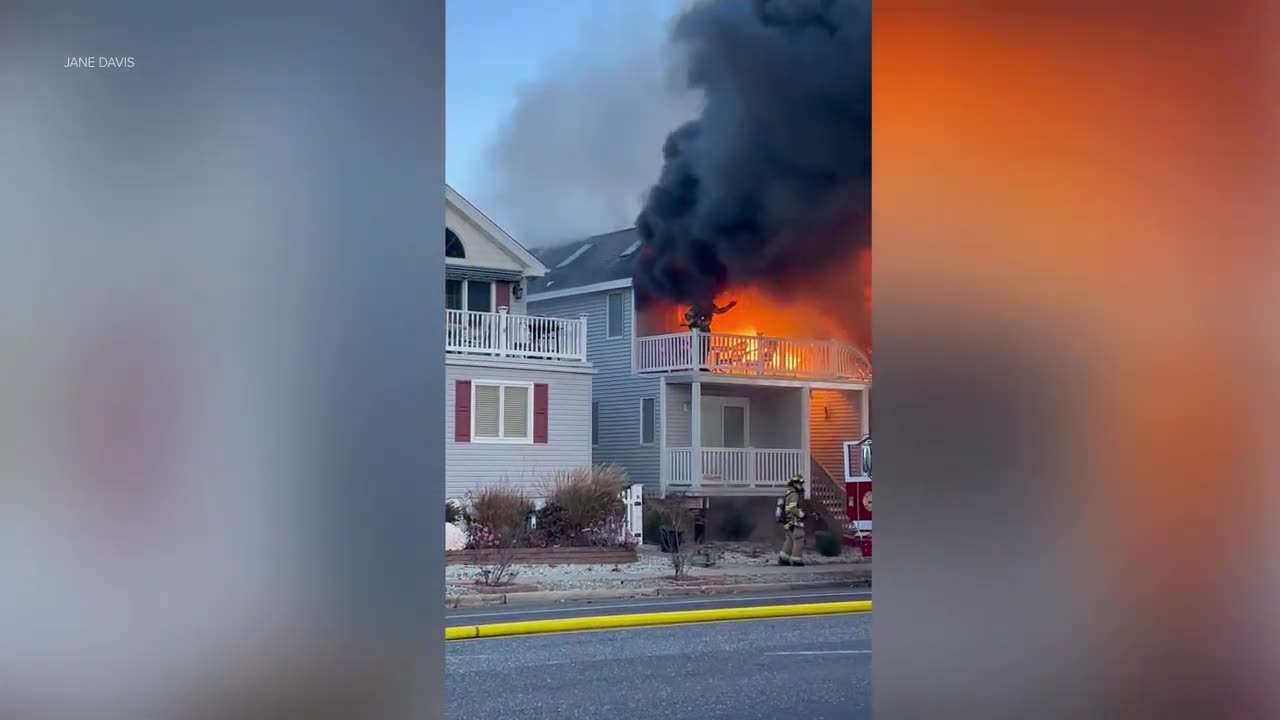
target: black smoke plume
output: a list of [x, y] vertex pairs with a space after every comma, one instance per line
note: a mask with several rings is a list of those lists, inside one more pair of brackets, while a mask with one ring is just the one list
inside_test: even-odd
[[828, 268], [847, 265], [853, 254], [870, 245], [871, 147], [871, 0], [708, 0], [689, 9], [674, 25], [673, 42], [688, 53], [687, 85], [704, 96], [701, 116], [671, 132], [663, 148], [664, 166], [636, 222], [643, 245], [635, 276], [638, 299], [693, 304], [708, 302], [730, 285], [751, 285], [786, 294]]

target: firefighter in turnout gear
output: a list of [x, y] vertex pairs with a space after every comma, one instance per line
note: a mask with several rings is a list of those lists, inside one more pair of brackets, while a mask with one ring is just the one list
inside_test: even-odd
[[716, 306], [714, 302], [694, 304], [685, 314], [686, 326], [693, 330], [698, 330], [702, 332], [710, 332], [712, 321], [715, 315], [723, 314], [734, 308], [737, 303], [735, 299], [723, 307]]
[[797, 472], [788, 482], [781, 509], [784, 523], [785, 539], [778, 557], [778, 564], [783, 565], [804, 566], [805, 529], [804, 527], [805, 513], [801, 503], [804, 498], [804, 477]]
[[[706, 334], [710, 334], [713, 317], [729, 311], [738, 304], [735, 299], [723, 307], [718, 307], [714, 302], [694, 304], [685, 314], [685, 324], [690, 330]], [[710, 341], [706, 338], [702, 338], [694, 352], [699, 361], [699, 367], [705, 370], [710, 349]]]

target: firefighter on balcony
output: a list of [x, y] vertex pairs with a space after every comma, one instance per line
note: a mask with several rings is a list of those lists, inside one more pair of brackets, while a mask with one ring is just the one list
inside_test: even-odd
[[[709, 334], [714, 316], [727, 312], [737, 305], [736, 300], [723, 307], [718, 307], [714, 302], [696, 303], [685, 313], [685, 324], [692, 331]], [[706, 369], [710, 345], [709, 339], [700, 339], [695, 354], [699, 361], [699, 367]]]
[[734, 308], [737, 303], [735, 299], [723, 307], [718, 307], [714, 302], [698, 303], [692, 305], [685, 315], [686, 326], [693, 330], [709, 333], [711, 329], [712, 321], [715, 315], [723, 314]]
[[804, 497], [804, 477], [797, 472], [788, 482], [786, 492], [778, 506], [777, 513], [779, 521], [784, 524], [785, 539], [777, 562], [781, 565], [804, 566], [805, 531], [804, 527], [805, 513], [801, 503]]

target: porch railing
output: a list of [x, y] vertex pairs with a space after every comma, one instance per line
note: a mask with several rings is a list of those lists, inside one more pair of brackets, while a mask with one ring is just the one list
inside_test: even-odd
[[585, 362], [587, 357], [587, 335], [586, 318], [570, 319], [512, 314], [505, 312], [490, 313], [446, 309], [446, 353], [532, 359]]
[[745, 376], [760, 376], [807, 379], [848, 380], [870, 383], [871, 379], [871, 365], [865, 355], [854, 346], [840, 341], [694, 332], [638, 337], [634, 349], [636, 372], [643, 373], [705, 372]]
[[[702, 448], [700, 452], [692, 448], [668, 448], [663, 462], [667, 488], [684, 491], [742, 489], [763, 489], [776, 490], [784, 488], [789, 478], [796, 473], [802, 472], [805, 459], [804, 451], [797, 449], [735, 448]], [[699, 453], [701, 460], [701, 477], [696, 477], [695, 460]]]

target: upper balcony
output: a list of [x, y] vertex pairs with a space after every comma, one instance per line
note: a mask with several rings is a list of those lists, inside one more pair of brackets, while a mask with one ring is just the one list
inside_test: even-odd
[[869, 384], [871, 380], [871, 365], [865, 355], [854, 346], [840, 341], [770, 337], [762, 335], [742, 335], [694, 332], [637, 337], [635, 349], [635, 370], [642, 374], [658, 374], [703, 372], [748, 377], [852, 382]]
[[497, 313], [456, 310], [446, 310], [446, 353], [457, 355], [583, 363], [587, 361], [587, 329], [586, 318], [568, 319], [511, 314], [500, 308]]

